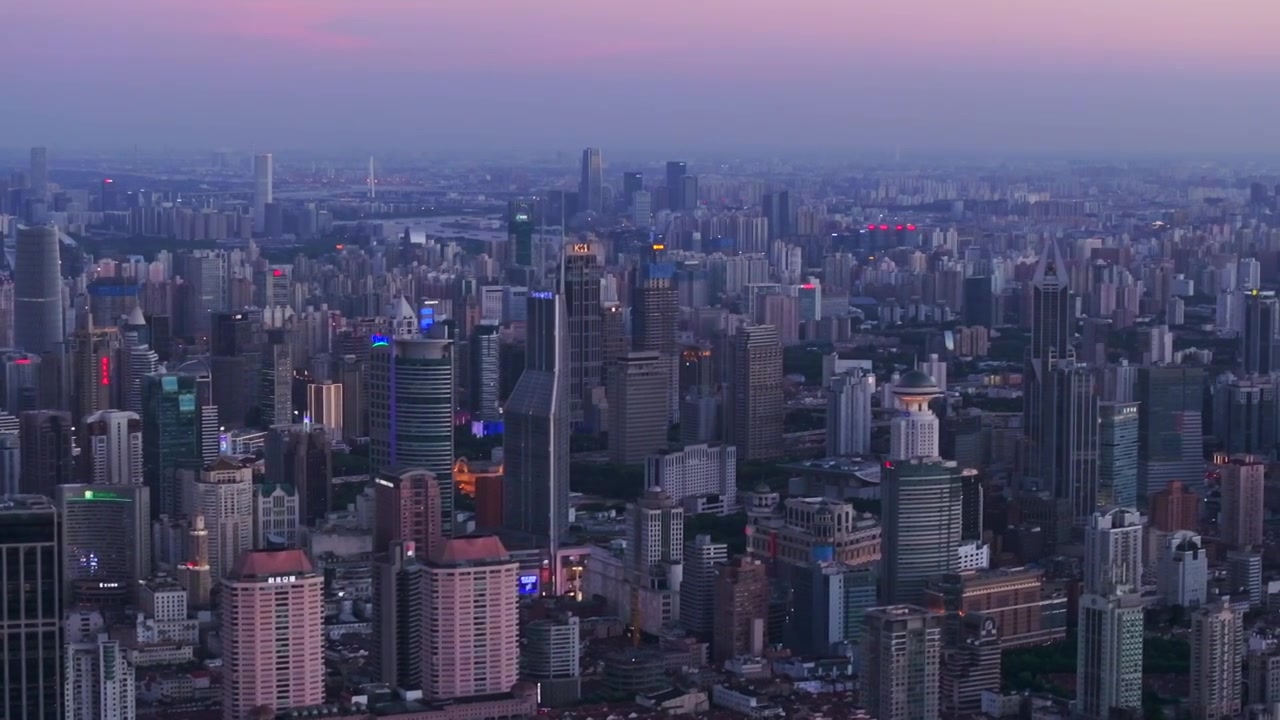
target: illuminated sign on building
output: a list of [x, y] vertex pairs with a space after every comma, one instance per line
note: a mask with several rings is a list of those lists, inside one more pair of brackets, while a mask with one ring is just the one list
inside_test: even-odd
[[529, 297], [537, 299], [550, 299], [553, 297], [553, 293], [546, 291], [541, 291], [537, 292], [530, 293]]
[[539, 591], [539, 575], [535, 574], [523, 574], [518, 577], [519, 583], [519, 595], [536, 595]]
[[371, 335], [371, 343], [372, 347], [389, 346], [390, 342], [389, 338], [386, 336], [378, 334]]
[[270, 584], [291, 583], [297, 580], [297, 575], [289, 575], [287, 576], [273, 576], [267, 578], [267, 583]]
[[580, 243], [573, 245], [573, 251], [577, 253], [591, 253], [591, 246], [588, 244]]
[[95, 501], [104, 500], [127, 501], [128, 498], [121, 497], [118, 492], [102, 490], [85, 490], [81, 499]]
[[100, 384], [106, 386], [110, 384], [110, 358], [106, 356], [100, 357]]
[[419, 327], [420, 331], [425, 332], [429, 330], [435, 323], [435, 307], [432, 305], [425, 305], [419, 309]]

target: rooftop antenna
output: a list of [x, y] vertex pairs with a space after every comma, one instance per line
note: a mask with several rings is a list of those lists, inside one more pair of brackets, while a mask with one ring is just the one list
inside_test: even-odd
[[374, 168], [374, 160], [372, 154], [368, 161], [368, 197], [373, 200], [376, 196]]

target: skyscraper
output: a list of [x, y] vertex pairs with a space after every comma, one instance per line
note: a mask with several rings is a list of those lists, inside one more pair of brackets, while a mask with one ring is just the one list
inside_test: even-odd
[[379, 473], [404, 468], [419, 468], [434, 474], [440, 487], [441, 530], [446, 537], [452, 534], [454, 505], [453, 461], [454, 349], [451, 341], [424, 337], [400, 337], [392, 339], [375, 336], [371, 355], [368, 386], [372, 471]]
[[710, 535], [699, 535], [686, 543], [683, 552], [683, 577], [680, 588], [680, 625], [701, 637], [711, 637], [716, 613], [715, 594], [717, 566], [728, 560], [728, 548], [726, 544], [713, 542]]
[[308, 527], [321, 520], [332, 510], [332, 482], [333, 478], [332, 443], [328, 432], [324, 427], [304, 424], [276, 425], [268, 431], [265, 446], [265, 470], [267, 483], [294, 486], [300, 499], [299, 518]]
[[1105, 402], [1099, 404], [1098, 499], [1098, 507], [1135, 507], [1137, 502], [1139, 429], [1140, 419], [1140, 403]]
[[666, 393], [668, 405], [668, 417], [673, 419], [678, 397], [678, 350], [677, 341], [678, 295], [675, 283], [675, 265], [665, 260], [665, 245], [653, 245], [651, 257], [641, 265], [636, 285], [633, 290], [632, 313], [632, 349], [636, 351], [658, 352], [667, 365], [670, 376]]
[[767, 619], [769, 595], [769, 583], [765, 565], [760, 560], [744, 556], [736, 556], [719, 567], [714, 588], [715, 607], [712, 648], [713, 658], [719, 662], [743, 655], [760, 655], [767, 642]]
[[209, 361], [214, 405], [218, 407], [219, 424], [231, 428], [244, 427], [251, 408], [256, 404], [259, 390], [263, 339], [261, 319], [248, 312], [241, 311], [230, 313], [214, 313], [210, 318], [210, 357]]
[[535, 217], [536, 201], [516, 199], [509, 201], [507, 211], [508, 241], [511, 246], [514, 263], [517, 267], [527, 268], [533, 266], [533, 236], [535, 225]]
[[1190, 676], [1191, 680], [1190, 701], [1192, 717], [1212, 719], [1238, 716], [1242, 708], [1243, 655], [1245, 648], [1245, 619], [1225, 597], [1210, 605], [1203, 607], [1192, 616]]
[[872, 417], [871, 403], [876, 387], [875, 374], [860, 369], [856, 369], [832, 377], [827, 389], [826, 442], [826, 452], [828, 456], [864, 455], [870, 452]]
[[891, 421], [889, 460], [909, 460], [915, 458], [939, 458], [939, 420], [929, 407], [930, 401], [941, 396], [942, 392], [931, 377], [918, 370], [913, 370], [904, 374], [892, 386], [892, 393], [901, 410]]
[[1060, 363], [1050, 370], [1041, 398], [1053, 396], [1056, 410], [1054, 434], [1044, 436], [1044, 441], [1049, 444], [1054, 464], [1042, 478], [1052, 487], [1056, 498], [1069, 504], [1076, 526], [1082, 525], [1099, 507], [1099, 397], [1095, 383], [1095, 374], [1087, 367], [1068, 360]]
[[953, 461], [916, 457], [909, 460], [895, 460], [882, 470], [883, 528], [882, 552], [884, 556], [882, 587], [884, 604], [918, 603], [922, 601], [926, 580], [960, 569], [958, 550], [962, 536], [963, 478], [977, 471], [961, 468]]
[[223, 645], [223, 720], [252, 720], [255, 709], [265, 707], [277, 711], [315, 706], [324, 702], [324, 579], [303, 550], [251, 550], [242, 554], [221, 583], [221, 633]]
[[143, 453], [142, 420], [136, 413], [108, 410], [96, 413], [84, 419], [89, 445], [87, 449], [89, 476], [92, 483], [120, 485], [143, 484]]
[[572, 419], [575, 424], [583, 422], [585, 408], [590, 402], [593, 390], [600, 386], [603, 360], [600, 309], [600, 289], [602, 273], [599, 263], [599, 246], [587, 243], [571, 243], [564, 248], [562, 290], [567, 311], [570, 355], [569, 376]]
[[425, 603], [421, 564], [415, 542], [398, 542], [391, 543], [384, 553], [381, 549], [375, 553], [373, 588], [373, 632], [374, 650], [372, 658], [377, 679], [395, 688], [420, 690], [425, 680], [423, 671], [424, 611]]
[[498, 325], [481, 323], [473, 329], [469, 345], [469, 358], [471, 369], [469, 381], [470, 402], [469, 407], [473, 421], [488, 422], [500, 422], [503, 418], [503, 414], [500, 394], [501, 388], [500, 361], [501, 345]]
[[20, 415], [20, 459], [21, 477], [18, 490], [24, 494], [40, 494], [51, 498], [56, 496], [56, 486], [73, 482], [75, 477], [74, 436], [72, 419], [69, 413], [50, 410], [27, 411]]
[[935, 720], [939, 717], [940, 663], [942, 644], [942, 616], [914, 605], [893, 605], [869, 610], [864, 615], [865, 630], [862, 645], [863, 658], [860, 679], [861, 701], [871, 715], [879, 720]]
[[739, 329], [735, 336], [731, 361], [732, 369], [729, 390], [728, 416], [732, 442], [737, 446], [740, 460], [746, 461], [775, 459], [782, 455], [784, 409], [782, 391], [782, 349], [774, 326], [751, 326]]
[[63, 632], [59, 520], [54, 505], [46, 496], [19, 495], [0, 498], [0, 566], [0, 587], [4, 588], [5, 601], [0, 604], [0, 663], [9, 670], [0, 674], [0, 711], [7, 720], [60, 720], [63, 700]]
[[687, 445], [681, 449], [666, 453], [650, 455], [646, 460], [646, 487], [659, 487], [677, 503], [693, 498], [705, 498], [716, 503], [727, 515], [737, 509], [737, 449], [731, 445], [711, 445], [703, 443]]
[[499, 539], [492, 536], [467, 536], [449, 540], [427, 560], [425, 571], [425, 619], [432, 632], [427, 633], [424, 644], [424, 693], [429, 699], [444, 700], [509, 693], [519, 678], [519, 564], [512, 559]]
[[182, 511], [182, 490], [175, 472], [185, 464], [196, 464], [214, 459], [205, 452], [206, 440], [211, 440], [216, 456], [218, 436], [216, 420], [208, 430], [203, 426], [204, 410], [216, 415], [216, 409], [206, 405], [213, 398], [210, 379], [191, 372], [153, 373], [143, 378], [142, 449], [144, 480], [153, 493], [153, 510], [156, 515], [178, 516]]
[[273, 157], [270, 153], [254, 155], [254, 179], [253, 212], [254, 232], [260, 234], [264, 233], [266, 228], [266, 205], [273, 202]]
[[504, 522], [507, 527], [544, 546], [555, 547], [568, 526], [570, 399], [568, 376], [568, 320], [563, 297], [547, 292], [530, 293], [527, 303], [527, 340], [525, 368], [508, 401], [504, 416]]
[[688, 173], [687, 163], [683, 161], [667, 161], [665, 167], [665, 175], [667, 198], [667, 208], [674, 212], [683, 210], [683, 179]]
[[14, 341], [19, 348], [27, 352], [43, 355], [56, 352], [64, 341], [64, 316], [62, 298], [60, 243], [57, 229], [51, 226], [20, 228], [16, 239], [14, 262]]
[[343, 420], [344, 416], [343, 401], [343, 388], [341, 384], [328, 380], [308, 385], [307, 390], [307, 407], [306, 418], [311, 422], [323, 426], [334, 440], [341, 440], [344, 436]]
[[1261, 293], [1254, 289], [1245, 299], [1244, 312], [1244, 327], [1240, 338], [1241, 356], [1240, 368], [1245, 375], [1266, 375], [1280, 368], [1280, 347], [1277, 347], [1280, 336], [1280, 302], [1273, 292]]
[[670, 381], [669, 364], [658, 352], [631, 352], [622, 358], [612, 376], [609, 391], [609, 454], [611, 462], [619, 464], [639, 464], [650, 455], [665, 450], [667, 442], [668, 415], [667, 394]]
[[125, 649], [119, 640], [112, 639], [106, 632], [69, 640], [66, 650], [65, 673], [66, 682], [64, 720], [133, 720], [136, 716], [137, 692], [134, 667], [127, 659]]
[[1138, 497], [1147, 497], [1163, 489], [1173, 480], [1187, 481], [1201, 476], [1204, 468], [1203, 453], [1203, 418], [1204, 368], [1191, 366], [1143, 367], [1139, 369], [1136, 401], [1141, 403], [1139, 411], [1139, 460]]
[[1140, 711], [1142, 702], [1142, 658], [1144, 639], [1144, 605], [1140, 594], [1131, 593], [1106, 596], [1092, 593], [1083, 594], [1079, 601], [1078, 650], [1076, 680], [1076, 699], [1074, 705], [1077, 717], [1099, 720], [1111, 719], [1113, 710]]
[[631, 205], [633, 194], [643, 190], [644, 186], [642, 172], [624, 172], [622, 185], [623, 195], [623, 199], [626, 204]]
[[1032, 340], [1027, 352], [1024, 380], [1024, 424], [1028, 446], [1026, 474], [1041, 481], [1038, 490], [1054, 492], [1056, 497], [1064, 498], [1066, 490], [1058, 492], [1053, 475], [1059, 465], [1058, 450], [1060, 410], [1052, 376], [1054, 370], [1060, 362], [1073, 358], [1071, 346], [1072, 324], [1068, 269], [1057, 243], [1051, 241], [1042, 252], [1032, 283], [1032, 304], [1031, 308]]
[[1219, 526], [1223, 543], [1233, 548], [1245, 548], [1262, 545], [1265, 537], [1264, 528], [1265, 509], [1264, 496], [1265, 465], [1258, 459], [1247, 457], [1233, 458], [1225, 464], [1216, 466], [1220, 474], [1221, 510]]
[[216, 580], [227, 576], [237, 559], [252, 547], [253, 525], [253, 467], [223, 457], [197, 471], [185, 468], [179, 472], [185, 477], [185, 509], [188, 515], [203, 515], [209, 538], [209, 561], [212, 577]]
[[789, 191], [766, 192], [762, 197], [762, 215], [766, 219], [768, 228], [768, 236], [770, 240], [789, 237], [792, 233], [792, 222], [793, 210]]
[[406, 549], [426, 558], [442, 545], [444, 538], [441, 527], [440, 496], [439, 483], [431, 472], [415, 468], [405, 468], [393, 471], [384, 471], [375, 478], [375, 491], [377, 518], [374, 535], [374, 552], [385, 552], [394, 543], [406, 543]]
[[282, 329], [267, 330], [259, 371], [260, 388], [258, 395], [262, 424], [269, 426], [293, 423], [294, 419], [292, 399], [293, 362], [291, 346], [286, 332]]
[[585, 148], [582, 154], [581, 169], [581, 176], [579, 186], [579, 206], [582, 211], [591, 212], [598, 215], [602, 213], [603, 170], [600, 150], [596, 148]]
[[49, 195], [48, 162], [47, 147], [38, 146], [30, 148], [30, 187], [33, 198], [42, 202], [47, 202]]
[[1093, 514], [1085, 531], [1086, 554], [1084, 568], [1083, 592], [1109, 596], [1119, 593], [1133, 593], [1141, 590], [1142, 566], [1142, 544], [1144, 519], [1141, 514], [1131, 509], [1119, 508]]
[[150, 490], [142, 485], [97, 485], [70, 484], [57, 486], [57, 500], [61, 524], [63, 593], [70, 601], [110, 605], [122, 610], [141, 582], [152, 575]]

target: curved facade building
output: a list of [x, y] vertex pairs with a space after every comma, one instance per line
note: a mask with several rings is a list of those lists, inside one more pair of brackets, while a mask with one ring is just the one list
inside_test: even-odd
[[14, 283], [15, 307], [14, 341], [16, 345], [27, 352], [41, 354], [53, 352], [64, 339], [60, 249], [57, 230], [51, 226], [20, 228], [16, 242]]

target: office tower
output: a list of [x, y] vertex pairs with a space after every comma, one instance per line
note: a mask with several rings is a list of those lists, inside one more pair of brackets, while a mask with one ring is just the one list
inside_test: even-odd
[[293, 265], [267, 265], [254, 272], [254, 306], [264, 309], [269, 309], [275, 307], [288, 307], [293, 304], [291, 296], [293, 269]]
[[532, 241], [535, 224], [535, 204], [532, 200], [510, 200], [507, 208], [508, 240], [512, 249], [514, 264], [519, 267], [533, 267]]
[[862, 637], [864, 612], [877, 605], [877, 571], [874, 565], [854, 566], [832, 560], [816, 559], [812, 562], [790, 565], [791, 615], [787, 625], [788, 645], [804, 655], [822, 657], [846, 654]]
[[872, 417], [871, 412], [872, 397], [875, 393], [876, 383], [874, 373], [860, 369], [854, 369], [832, 377], [827, 389], [826, 442], [826, 455], [833, 456], [867, 455], [870, 451]]
[[57, 501], [61, 523], [63, 595], [71, 602], [111, 604], [122, 610], [125, 603], [133, 600], [133, 593], [141, 581], [152, 575], [150, 489], [140, 485], [93, 485], [76, 484], [57, 486]]
[[424, 694], [435, 701], [509, 692], [518, 679], [520, 647], [519, 642], [519, 564], [512, 559], [499, 539], [492, 536], [467, 536], [448, 540], [427, 560], [425, 570], [425, 619], [431, 630], [424, 640]]
[[1027, 463], [1028, 474], [1041, 480], [1044, 486], [1038, 489], [1054, 492], [1056, 497], [1065, 497], [1065, 490], [1059, 492], [1053, 476], [1059, 466], [1060, 410], [1052, 373], [1059, 363], [1072, 358], [1071, 342], [1072, 330], [1071, 302], [1067, 266], [1056, 242], [1051, 241], [1040, 257], [1032, 283], [1031, 308], [1032, 338], [1027, 353], [1024, 377], [1024, 424], [1028, 446]]
[[121, 378], [122, 398], [121, 407], [126, 411], [139, 414], [143, 413], [142, 388], [145, 377], [159, 370], [159, 355], [147, 345], [123, 348], [121, 355]]
[[945, 716], [970, 717], [981, 714], [983, 692], [999, 692], [1001, 685], [1001, 646], [999, 629], [994, 618], [981, 615], [966, 615], [959, 618], [959, 638], [944, 641], [940, 665], [940, 706]]
[[140, 310], [138, 303], [140, 287], [134, 278], [117, 276], [95, 278], [85, 287], [88, 303], [89, 316], [96, 327], [105, 327], [126, 324], [121, 322], [130, 317], [134, 310]]
[[1224, 598], [1197, 611], [1192, 617], [1190, 679], [1191, 677], [1190, 702], [1192, 718], [1237, 718], [1242, 708], [1243, 655], [1245, 648], [1245, 619], [1231, 604], [1229, 599]]
[[320, 425], [328, 431], [332, 439], [341, 440], [344, 436], [343, 422], [344, 418], [343, 397], [343, 386], [326, 379], [325, 381], [308, 385], [307, 392], [307, 408], [306, 421]]
[[860, 680], [860, 698], [870, 715], [878, 720], [935, 720], [939, 717], [940, 665], [942, 646], [942, 616], [913, 605], [893, 605], [870, 609], [864, 616], [865, 625]]
[[254, 233], [263, 234], [266, 229], [267, 204], [274, 202], [273, 197], [273, 159], [271, 154], [260, 154], [254, 156], [254, 178], [253, 213]]
[[1163, 489], [1173, 480], [1185, 481], [1200, 477], [1204, 469], [1202, 420], [1204, 387], [1204, 368], [1176, 366], [1172, 367], [1143, 367], [1139, 369], [1136, 401], [1141, 402], [1139, 412], [1139, 460], [1138, 495], [1145, 498]]
[[74, 429], [70, 413], [48, 410], [23, 412], [19, 417], [21, 453], [21, 478], [19, 489], [22, 494], [42, 494], [48, 497], [56, 496], [55, 486], [75, 482]]
[[652, 197], [650, 192], [642, 190], [636, 192], [631, 195], [631, 216], [633, 224], [638, 228], [646, 228], [650, 227], [652, 220]]
[[562, 290], [567, 311], [570, 355], [569, 375], [572, 419], [575, 424], [583, 422], [585, 408], [589, 403], [593, 390], [601, 385], [601, 374], [603, 359], [601, 343], [600, 292], [602, 273], [598, 258], [600, 250], [596, 245], [587, 243], [571, 243], [564, 248]]
[[210, 607], [210, 597], [213, 583], [212, 570], [209, 563], [209, 534], [202, 515], [196, 514], [190, 518], [190, 528], [188, 532], [188, 560], [177, 567], [178, 580], [188, 592], [189, 602], [193, 608], [206, 609]]
[[1137, 503], [1139, 427], [1140, 421], [1140, 403], [1103, 402], [1097, 406], [1100, 420], [1098, 450], [1098, 494], [1097, 503], [1099, 507], [1134, 507]]
[[581, 174], [579, 186], [579, 211], [590, 212], [600, 215], [603, 211], [602, 201], [603, 181], [603, 172], [601, 154], [599, 148], [585, 148], [582, 154], [581, 167]]
[[371, 469], [378, 473], [404, 468], [417, 468], [433, 473], [440, 487], [441, 532], [447, 537], [452, 534], [454, 506], [453, 459], [454, 349], [451, 341], [424, 337], [401, 337], [392, 339], [375, 338], [370, 360], [368, 388], [371, 456]]
[[696, 209], [699, 203], [698, 198], [698, 184], [697, 177], [692, 175], [685, 175], [680, 180], [679, 186], [681, 198], [680, 201], [680, 209], [684, 211], [690, 211]]
[[683, 179], [688, 173], [687, 163], [682, 161], [667, 161], [665, 167], [665, 175], [667, 198], [667, 208], [673, 212], [677, 212], [685, 209], [682, 203], [684, 199], [683, 188]]
[[14, 340], [19, 349], [38, 355], [54, 354], [64, 343], [64, 322], [59, 234], [53, 226], [20, 227], [16, 241], [14, 260]]
[[959, 468], [955, 462], [917, 457], [888, 463], [882, 471], [883, 531], [882, 551], [884, 555], [882, 591], [885, 604], [917, 603], [921, 601], [926, 581], [933, 577], [959, 570], [957, 548], [961, 545], [962, 521], [963, 478], [977, 473], [973, 470]]
[[69, 640], [66, 648], [65, 675], [66, 682], [64, 716], [65, 720], [133, 720], [136, 716], [136, 700], [135, 673], [133, 665], [127, 660], [125, 649], [118, 640], [114, 640], [104, 632]]
[[21, 485], [21, 440], [18, 432], [1, 432], [0, 437], [0, 496], [19, 494]]
[[384, 550], [376, 548], [374, 565], [372, 616], [374, 650], [371, 655], [375, 679], [397, 689], [421, 689], [425, 679], [423, 672], [424, 611], [425, 603], [422, 565], [414, 541], [395, 541]]
[[[970, 571], [944, 575], [929, 581], [926, 586], [924, 606], [936, 612], [947, 613], [950, 620], [955, 621], [956, 615], [990, 617], [996, 621], [1003, 649], [1039, 646], [1065, 639], [1067, 620], [1067, 597], [1045, 591], [1044, 571], [1027, 567]], [[944, 625], [946, 641], [951, 643], [956, 629], [952, 621]]]
[[253, 531], [252, 548], [257, 549], [293, 547], [299, 547], [302, 536], [303, 523], [301, 519], [299, 493], [292, 484], [266, 483], [254, 484], [253, 507]]
[[1054, 497], [1069, 504], [1075, 523], [1079, 525], [1099, 508], [1099, 476], [1100, 432], [1099, 401], [1094, 374], [1091, 369], [1068, 360], [1060, 363], [1051, 369], [1040, 398], [1052, 397], [1056, 412], [1054, 433], [1043, 438], [1049, 445], [1042, 457], [1051, 457], [1054, 464], [1042, 472], [1041, 478], [1053, 491]]
[[1277, 352], [1277, 339], [1280, 335], [1280, 302], [1273, 293], [1260, 293], [1255, 290], [1246, 297], [1244, 308], [1244, 327], [1240, 338], [1241, 356], [1240, 368], [1245, 375], [1266, 375], [1276, 370], [1280, 370], [1280, 356]]
[[537, 685], [540, 703], [552, 707], [560, 707], [576, 703], [581, 696], [581, 656], [580, 621], [576, 616], [566, 615], [558, 617], [539, 619], [525, 625], [522, 635], [520, 661], [521, 679]]
[[763, 216], [767, 222], [769, 240], [786, 238], [792, 235], [792, 222], [793, 210], [789, 191], [775, 191], [763, 194], [761, 202]]
[[683, 577], [680, 587], [680, 608], [679, 621], [681, 626], [700, 637], [709, 638], [712, 634], [716, 612], [715, 595], [717, 567], [728, 560], [728, 548], [727, 544], [712, 542], [710, 535], [699, 535], [686, 543], [683, 552]]
[[684, 512], [676, 502], [660, 489], [651, 487], [635, 502], [627, 506], [628, 535], [626, 564], [642, 587], [650, 577], [661, 572], [660, 568], [672, 564], [678, 564], [682, 561], [684, 544]]
[[1094, 720], [1107, 720], [1115, 710], [1137, 712], [1142, 708], [1142, 662], [1144, 623], [1144, 605], [1140, 595], [1132, 591], [1121, 594], [1086, 592], [1080, 599], [1078, 634], [1079, 650], [1077, 659], [1075, 712], [1078, 717]]
[[1163, 538], [1157, 560], [1157, 587], [1162, 600], [1167, 605], [1176, 605], [1188, 608], [1198, 607], [1207, 601], [1208, 566], [1208, 556], [1201, 537], [1196, 533], [1181, 529]]
[[506, 405], [504, 416], [504, 445], [503, 518], [505, 526], [545, 546], [555, 548], [568, 526], [569, 504], [569, 448], [570, 418], [568, 377], [568, 321], [563, 297], [540, 291], [530, 295], [527, 304], [527, 343], [524, 369]]
[[1185, 486], [1181, 481], [1172, 481], [1165, 489], [1153, 494], [1151, 500], [1150, 525], [1155, 529], [1166, 533], [1184, 529], [1193, 530], [1198, 529], [1201, 501], [1199, 495]]
[[469, 358], [471, 369], [469, 384], [470, 399], [469, 406], [472, 420], [487, 423], [501, 422], [503, 418], [500, 392], [501, 388], [500, 365], [500, 327], [495, 324], [479, 324], [473, 329], [469, 345]]
[[628, 335], [627, 318], [621, 305], [616, 302], [602, 302], [601, 308], [602, 384], [607, 388], [611, 376], [611, 372], [616, 366], [616, 361], [630, 349], [631, 343]]
[[657, 352], [668, 365], [669, 379], [665, 394], [669, 402], [668, 417], [674, 410], [674, 405], [678, 396], [678, 348], [676, 339], [678, 315], [678, 295], [674, 280], [675, 269], [673, 264], [662, 259], [662, 246], [655, 246], [653, 260], [642, 265], [633, 293], [632, 312], [632, 349], [641, 352]]
[[1121, 508], [1095, 514], [1089, 518], [1089, 523], [1085, 530], [1086, 556], [1084, 566], [1083, 591], [1107, 597], [1117, 593], [1135, 593], [1141, 589], [1142, 566], [1142, 544], [1144, 517], [1134, 510]]
[[223, 720], [250, 720], [255, 710], [264, 706], [277, 711], [315, 706], [324, 702], [324, 579], [302, 549], [250, 550], [240, 556], [221, 583], [221, 632], [223, 647]]
[[40, 373], [42, 358], [38, 355], [16, 351], [3, 354], [0, 358], [0, 398], [3, 403], [2, 410], [16, 416], [23, 411], [34, 410], [42, 406], [40, 389]]
[[407, 548], [423, 558], [428, 557], [443, 544], [440, 485], [431, 472], [416, 468], [404, 468], [379, 474], [375, 480], [375, 505], [377, 513], [374, 536], [374, 552], [384, 552], [394, 543], [405, 543]]
[[33, 198], [43, 202], [49, 199], [48, 163], [47, 148], [40, 146], [30, 148], [30, 188]]
[[244, 426], [257, 400], [260, 386], [262, 347], [263, 343], [261, 321], [246, 311], [230, 313], [216, 313], [211, 316], [210, 355], [210, 370], [214, 404], [219, 410], [219, 423], [230, 428], [239, 428]]
[[183, 468], [179, 472], [184, 478], [186, 514], [203, 516], [209, 539], [209, 560], [212, 576], [215, 580], [226, 577], [241, 554], [251, 549], [253, 528], [253, 471], [251, 465], [245, 465], [223, 457], [197, 471]]
[[669, 363], [658, 352], [631, 352], [621, 358], [612, 376], [609, 391], [609, 456], [611, 462], [619, 464], [636, 464], [644, 462], [649, 455], [665, 450], [667, 443], [668, 413], [667, 396], [670, 382]]
[[623, 199], [626, 203], [630, 203], [634, 193], [643, 190], [643, 174], [640, 172], [623, 172], [623, 181], [622, 185]]
[[190, 288], [185, 317], [180, 318], [180, 324], [185, 327], [186, 333], [200, 337], [211, 336], [215, 315], [226, 311], [230, 306], [228, 295], [228, 259], [225, 253], [217, 251], [194, 251], [189, 254], [178, 255], [175, 259], [175, 272]]
[[0, 661], [8, 670], [0, 675], [0, 713], [8, 720], [60, 720], [63, 697], [63, 632], [59, 518], [54, 505], [46, 496], [18, 495], [0, 498], [0, 565], [0, 587], [4, 588], [5, 603], [0, 603]]
[[1262, 545], [1264, 540], [1264, 493], [1265, 465], [1259, 460], [1247, 457], [1233, 458], [1224, 464], [1215, 467], [1220, 473], [1221, 511], [1219, 525], [1222, 542], [1232, 548], [1244, 548]]
[[691, 498], [710, 498], [713, 504], [721, 508], [720, 514], [729, 514], [737, 510], [737, 449], [730, 445], [695, 444], [672, 452], [651, 455], [646, 458], [646, 487], [659, 487], [675, 502], [682, 503]]
[[301, 523], [310, 526], [323, 519], [332, 509], [332, 443], [326, 428], [301, 424], [272, 427], [267, 433], [265, 445], [265, 469], [267, 482], [295, 487], [299, 496]]
[[733, 339], [728, 407], [726, 408], [731, 439], [738, 449], [739, 459], [744, 461], [767, 460], [781, 457], [783, 450], [782, 350], [775, 327], [769, 326], [750, 326], [738, 330]]
[[207, 441], [212, 441], [215, 455], [218, 441], [216, 421], [210, 428], [205, 428], [205, 409], [213, 416], [217, 410], [206, 404], [213, 398], [210, 378], [187, 372], [167, 372], [148, 375], [143, 379], [142, 446], [143, 478], [154, 495], [153, 509], [156, 515], [176, 516], [182, 513], [182, 489], [175, 474], [180, 467], [214, 459], [205, 452]]
[[1210, 434], [1219, 441], [1218, 451], [1230, 454], [1247, 453], [1269, 454], [1276, 448], [1277, 428], [1277, 384], [1271, 376], [1253, 376], [1241, 379], [1229, 374], [1225, 374], [1216, 379], [1209, 391], [1212, 401]]
[[901, 410], [891, 421], [889, 460], [908, 460], [914, 458], [939, 458], [939, 420], [929, 407], [930, 401], [941, 396], [942, 392], [931, 377], [918, 370], [912, 370], [901, 376], [891, 387], [892, 394]]
[[1246, 600], [1251, 608], [1259, 607], [1264, 602], [1262, 579], [1262, 549], [1239, 549], [1228, 551], [1226, 560], [1227, 570], [1227, 587], [1236, 601]]
[[767, 616], [769, 597], [769, 586], [766, 567], [760, 560], [744, 556], [736, 556], [718, 567], [714, 593], [716, 611], [713, 620], [712, 654], [715, 661], [720, 662], [742, 655], [760, 656], [766, 644]]
[[962, 321], [964, 325], [969, 327], [978, 326], [990, 328], [996, 324], [995, 311], [995, 298], [991, 276], [977, 276], [965, 278], [963, 284], [962, 307]]
[[85, 417], [89, 476], [91, 483], [120, 485], [143, 484], [143, 457], [142, 420], [136, 413], [110, 410], [105, 410]]
[[343, 416], [342, 425], [345, 439], [362, 438], [368, 437], [368, 404], [367, 377], [368, 363], [354, 355], [343, 355], [338, 362], [338, 381], [342, 388], [342, 398]]
[[259, 403], [262, 424], [269, 426], [293, 423], [294, 419], [292, 396], [293, 364], [292, 351], [285, 330], [272, 329], [266, 332], [266, 340], [261, 357]]
[[96, 328], [91, 324], [68, 335], [67, 345], [71, 375], [70, 384], [73, 417], [81, 419], [100, 411], [118, 407], [116, 390], [120, 379], [118, 365], [123, 342], [117, 327]]

